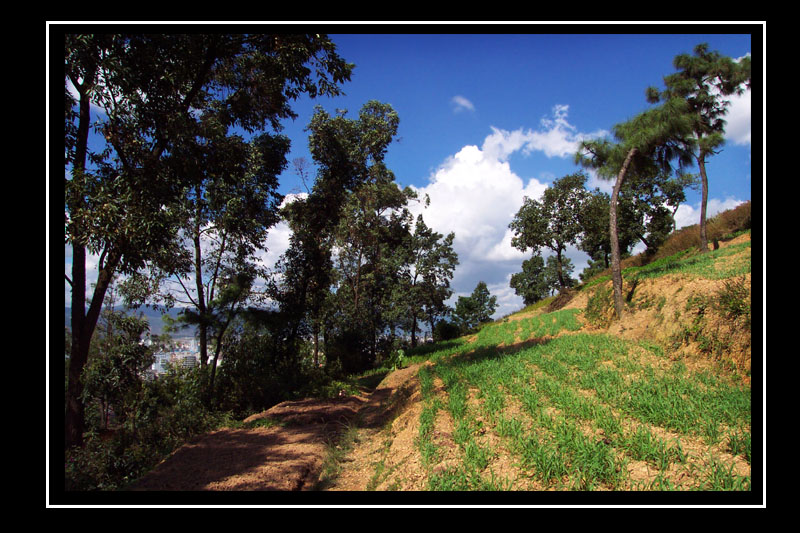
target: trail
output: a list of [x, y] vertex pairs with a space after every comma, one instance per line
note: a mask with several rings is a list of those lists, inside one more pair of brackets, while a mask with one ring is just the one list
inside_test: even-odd
[[[197, 437], [186, 443], [130, 487], [132, 491], [282, 491], [323, 490], [328, 488], [318, 484], [324, 462], [329, 452], [329, 447], [348, 425], [356, 425], [361, 431], [372, 434], [379, 430], [391, 410], [393, 395], [402, 385], [415, 376], [418, 364], [389, 374], [373, 391], [360, 396], [349, 396], [332, 399], [307, 399], [283, 402], [263, 412], [247, 418], [245, 423], [267, 417], [282, 423], [270, 427], [240, 428], [225, 428]], [[351, 475], [350, 480], [355, 486], [367, 484], [364, 480], [354, 481]], [[361, 486], [353, 490], [365, 490]]]

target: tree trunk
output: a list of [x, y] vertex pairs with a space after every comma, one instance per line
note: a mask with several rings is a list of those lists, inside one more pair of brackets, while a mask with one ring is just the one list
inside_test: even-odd
[[207, 395], [207, 407], [211, 409], [214, 395], [215, 379], [216, 369], [219, 355], [221, 351], [222, 338], [222, 334], [220, 334], [217, 339], [215, 351], [211, 365]]
[[417, 346], [416, 334], [417, 324], [417, 318], [416, 313], [413, 313], [412, 316], [411, 342], [411, 347], [413, 348]]
[[117, 254], [112, 254], [105, 262], [101, 262], [97, 281], [89, 309], [85, 310], [85, 248], [76, 244], [73, 253], [72, 321], [73, 330], [71, 347], [65, 421], [65, 447], [82, 446], [83, 440], [82, 435], [85, 428], [85, 410], [81, 397], [83, 390], [82, 374], [87, 362], [92, 337], [95, 330], [106, 293], [120, 258]]
[[701, 252], [708, 252], [708, 246], [706, 217], [708, 194], [708, 184], [705, 166], [705, 154], [701, 152], [697, 159], [699, 169], [701, 177], [702, 187], [702, 194], [700, 220], [700, 248]]
[[319, 366], [319, 325], [317, 324], [314, 328], [314, 365], [315, 371]]
[[197, 303], [200, 319], [198, 326], [199, 348], [201, 365], [204, 366], [208, 363], [208, 352], [207, 348], [208, 340], [206, 317], [207, 308], [206, 307], [204, 290], [202, 280], [202, 260], [201, 251], [199, 206], [198, 209], [198, 214], [194, 230], [193, 241], [195, 252], [194, 263], [195, 261], [195, 281], [197, 293]]
[[619, 192], [624, 181], [627, 170], [630, 163], [637, 150], [636, 148], [632, 148], [629, 152], [617, 177], [612, 193], [610, 201], [610, 230], [612, 273], [612, 278], [614, 297], [614, 303], [616, 318], [621, 318], [623, 310], [622, 281], [617, 223], [617, 208]]

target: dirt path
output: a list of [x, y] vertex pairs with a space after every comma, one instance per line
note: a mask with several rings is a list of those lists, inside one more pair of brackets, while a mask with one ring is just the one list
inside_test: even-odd
[[[378, 432], [396, 404], [395, 392], [415, 376], [417, 365], [390, 373], [373, 392], [362, 396], [350, 396], [329, 400], [308, 399], [281, 403], [264, 412], [249, 417], [245, 423], [267, 417], [279, 421], [280, 425], [247, 429], [224, 428], [194, 439], [182, 446], [131, 487], [133, 491], [249, 491], [270, 490], [291, 491], [315, 489], [326, 457], [329, 451], [328, 446], [346, 426], [355, 424], [365, 439]], [[345, 485], [339, 484], [327, 490], [364, 490], [368, 479], [350, 472]]]

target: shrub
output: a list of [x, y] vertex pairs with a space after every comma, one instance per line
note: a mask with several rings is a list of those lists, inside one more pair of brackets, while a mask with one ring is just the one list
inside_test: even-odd
[[100, 427], [90, 427], [88, 432], [84, 434], [84, 447], [67, 450], [65, 457], [65, 490], [114, 490], [122, 488], [139, 477], [188, 439], [219, 426], [226, 413], [213, 413], [207, 410], [202, 399], [203, 385], [206, 381], [203, 368], [189, 369], [176, 368], [154, 380], [141, 382], [134, 400], [125, 405], [125, 416], [117, 417], [110, 431], [102, 431]]
[[455, 339], [460, 336], [460, 330], [459, 326], [451, 322], [445, 320], [441, 320], [434, 326], [433, 337], [436, 342]]
[[[751, 228], [751, 202], [747, 201], [732, 209], [722, 212], [707, 220], [707, 238], [710, 243], [716, 241], [729, 239]], [[685, 227], [673, 233], [659, 249], [654, 258], [660, 258], [672, 255], [683, 250], [700, 247], [700, 228], [698, 223], [694, 225]]]
[[750, 327], [751, 315], [750, 288], [746, 282], [744, 276], [725, 280], [722, 288], [716, 294], [713, 304], [715, 310], [721, 315], [730, 320], [742, 319], [745, 327]]
[[227, 339], [225, 359], [218, 369], [216, 396], [219, 402], [218, 408], [224, 411], [230, 411], [242, 415], [263, 410], [283, 401], [292, 399], [304, 388], [319, 385], [321, 370], [313, 367], [309, 357], [304, 358], [302, 354], [284, 354], [277, 345], [281, 340], [263, 330], [253, 330]]
[[588, 322], [593, 325], [599, 327], [606, 327], [610, 324], [614, 314], [613, 299], [613, 287], [609, 284], [597, 286], [597, 288], [589, 299], [587, 303], [584, 315]]

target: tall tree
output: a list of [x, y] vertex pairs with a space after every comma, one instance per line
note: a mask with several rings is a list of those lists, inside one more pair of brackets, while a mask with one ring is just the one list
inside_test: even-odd
[[[186, 155], [205, 139], [211, 125], [221, 132], [237, 126], [250, 133], [266, 128], [280, 129], [280, 120], [296, 116], [289, 102], [304, 92], [312, 96], [339, 94], [338, 85], [348, 80], [353, 67], [342, 60], [327, 36], [303, 35], [150, 34], [146, 35], [65, 35], [65, 144], [67, 175], [65, 179], [66, 244], [72, 248], [72, 275], [67, 277], [72, 293], [72, 335], [65, 426], [65, 446], [81, 445], [84, 425], [81, 376], [105, 292], [114, 275], [135, 273], [149, 263], [169, 272], [177, 266], [176, 259], [187, 259], [176, 237], [181, 218], [179, 206], [185, 190], [197, 184], [197, 173], [185, 171]], [[86, 252], [99, 255], [97, 282], [87, 310]], [[97, 131], [101, 147], [95, 152], [89, 151], [90, 130]], [[92, 106], [101, 110], [92, 118]]]
[[[197, 326], [201, 365], [208, 364], [208, 343], [210, 334], [221, 339], [218, 332], [208, 331], [218, 310], [214, 306], [222, 282], [245, 274], [253, 278], [266, 276], [255, 259], [255, 252], [265, 249], [268, 231], [279, 219], [278, 209], [282, 196], [277, 193], [278, 175], [287, 167], [286, 156], [289, 150], [289, 138], [264, 133], [247, 142], [237, 135], [208, 139], [190, 154], [186, 154], [185, 170], [197, 174], [195, 185], [187, 188], [181, 205], [183, 212], [182, 234], [191, 259], [171, 272], [150, 272], [163, 280], [161, 297], [186, 305], [192, 313], [184, 314], [188, 322]], [[232, 310], [225, 304], [226, 312], [236, 311], [246, 300], [240, 297]]]
[[554, 181], [551, 187], [546, 189], [540, 201], [526, 197], [522, 206], [508, 226], [515, 232], [512, 238], [512, 245], [524, 252], [531, 248], [537, 254], [543, 247], [554, 251], [558, 267], [557, 271], [560, 290], [568, 286], [562, 271], [563, 255], [568, 245], [576, 244], [582, 232], [580, 217], [587, 194], [584, 185], [587, 177], [581, 172], [565, 176]]
[[654, 87], [649, 87], [646, 91], [647, 101], [654, 103], [675, 98], [685, 99], [689, 106], [689, 111], [693, 118], [692, 129], [694, 134], [693, 151], [700, 175], [702, 187], [700, 230], [700, 251], [709, 251], [706, 228], [706, 215], [708, 196], [708, 182], [706, 168], [706, 160], [708, 156], [715, 154], [724, 143], [725, 116], [730, 102], [726, 97], [735, 94], [740, 94], [751, 87], [751, 64], [749, 55], [738, 62], [715, 51], [710, 51], [707, 43], [701, 43], [694, 48], [693, 55], [681, 54], [674, 58], [673, 65], [679, 71], [664, 77], [665, 90], [661, 91]]
[[445, 302], [452, 294], [450, 282], [458, 262], [457, 254], [453, 249], [454, 233], [449, 233], [446, 237], [426, 225], [421, 214], [416, 221], [414, 232], [410, 241], [410, 264], [408, 285], [404, 290], [408, 298], [408, 312], [411, 319], [410, 330], [412, 347], [416, 346], [417, 321], [426, 317], [432, 333], [437, 318], [445, 314], [447, 309]]
[[609, 205], [609, 232], [611, 248], [612, 277], [616, 318], [622, 317], [623, 307], [618, 216], [618, 206], [621, 190], [629, 173], [640, 175], [651, 175], [654, 167], [663, 172], [669, 172], [675, 160], [680, 167], [690, 163], [691, 131], [691, 117], [687, 114], [688, 106], [683, 99], [672, 99], [659, 106], [643, 112], [626, 122], [615, 125], [612, 131], [618, 142], [603, 139], [581, 142], [575, 157], [576, 163], [597, 170], [600, 177], [606, 179], [615, 179]]
[[397, 290], [407, 278], [409, 229], [411, 217], [406, 207], [411, 190], [401, 191], [393, 181], [380, 181], [364, 183], [351, 194], [345, 206], [344, 215], [337, 230], [336, 245], [336, 264], [339, 283], [334, 287], [340, 312], [340, 327], [352, 335], [363, 334], [361, 345], [367, 347], [368, 352], [363, 354], [364, 365], [376, 359], [378, 352], [378, 343], [384, 332], [399, 318], [399, 314], [405, 306], [397, 298]]
[[[384, 215], [391, 217], [392, 210], [402, 204], [407, 195], [393, 184], [393, 175], [384, 162], [385, 153], [396, 135], [400, 118], [390, 105], [371, 100], [360, 109], [358, 119], [349, 119], [344, 109], [333, 116], [318, 107], [309, 125], [309, 148], [317, 170], [317, 176], [309, 194], [294, 201], [283, 209], [291, 230], [290, 245], [277, 266], [280, 278], [273, 288], [274, 299], [278, 301], [284, 326], [287, 350], [293, 351], [296, 343], [310, 331], [312, 324], [322, 324], [325, 320], [322, 314], [330, 297], [332, 285], [338, 279], [333, 255], [334, 247], [346, 241], [351, 228], [341, 222], [350, 217], [355, 234], [361, 235], [357, 228], [365, 229], [372, 225], [377, 230]], [[379, 248], [358, 245], [341, 248], [342, 255], [336, 258], [340, 265], [347, 265], [350, 279], [341, 282], [347, 284], [351, 302], [363, 303], [364, 292], [361, 277], [367, 273], [365, 254], [381, 253]]]

